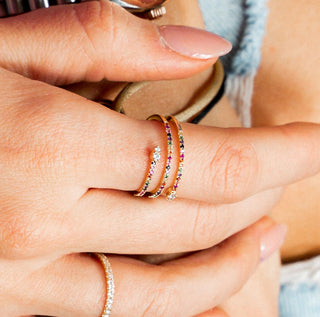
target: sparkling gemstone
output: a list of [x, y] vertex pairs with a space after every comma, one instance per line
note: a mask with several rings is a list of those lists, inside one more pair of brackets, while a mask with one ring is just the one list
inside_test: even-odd
[[[161, 148], [157, 147], [154, 152], [153, 155], [153, 159], [155, 162], [159, 161], [161, 157], [160, 150], [160, 149]], [[159, 150], [157, 150], [158, 148]]]
[[171, 191], [169, 195], [167, 195], [167, 200], [170, 200], [171, 201], [175, 199], [176, 197], [176, 192], [175, 191]]

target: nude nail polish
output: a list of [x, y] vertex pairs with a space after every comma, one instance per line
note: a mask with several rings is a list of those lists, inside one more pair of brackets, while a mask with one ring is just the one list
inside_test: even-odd
[[204, 30], [191, 27], [171, 25], [159, 27], [159, 31], [163, 45], [181, 55], [197, 59], [205, 60], [221, 56], [226, 54], [231, 51], [232, 46], [230, 42], [215, 34], [208, 32]]
[[287, 226], [283, 224], [279, 224], [274, 226], [273, 226], [262, 235], [260, 242], [260, 252], [261, 250], [260, 260], [263, 261], [269, 257], [275, 252], [280, 249], [284, 241], [287, 231]]

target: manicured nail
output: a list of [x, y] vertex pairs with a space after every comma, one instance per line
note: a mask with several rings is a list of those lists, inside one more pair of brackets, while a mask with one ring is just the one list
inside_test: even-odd
[[184, 56], [185, 56], [197, 59], [208, 59], [221, 56], [226, 54], [230, 51], [232, 47], [231, 43], [217, 35], [204, 30], [190, 27], [182, 26], [169, 25], [159, 27], [159, 31], [161, 38], [162, 43], [170, 49]]
[[287, 231], [287, 226], [283, 224], [280, 224], [273, 226], [262, 235], [260, 242], [260, 247], [261, 253], [260, 257], [261, 261], [263, 261], [269, 257], [275, 252], [280, 249], [284, 241]]

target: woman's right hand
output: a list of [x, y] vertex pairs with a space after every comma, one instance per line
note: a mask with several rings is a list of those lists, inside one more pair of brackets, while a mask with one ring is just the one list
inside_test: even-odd
[[[13, 264], [3, 273], [10, 279], [16, 277], [20, 264], [23, 269], [45, 267], [68, 254], [81, 252], [99, 252], [123, 254], [166, 253], [190, 251], [211, 247], [258, 220], [269, 210], [275, 200], [275, 188], [308, 176], [320, 171], [319, 126], [299, 124], [274, 128], [246, 129], [223, 129], [183, 125], [186, 151], [184, 175], [178, 192], [180, 199], [170, 203], [161, 198], [154, 200], [134, 198], [128, 191], [136, 190], [143, 181], [151, 148], [158, 144], [164, 149], [163, 130], [157, 122], [141, 121], [128, 118], [71, 93], [42, 82], [33, 81], [15, 73], [59, 84], [83, 80], [99, 80], [105, 75], [110, 79], [124, 80], [161, 79], [187, 76], [211, 65], [216, 57], [204, 60], [186, 57], [162, 46], [154, 26], [150, 30], [150, 22], [140, 20], [107, 3], [89, 3], [67, 8], [52, 8], [45, 14], [58, 13], [52, 20], [38, 12], [3, 20], [0, 25], [5, 31], [0, 34], [6, 45], [1, 45], [0, 64], [8, 70], [0, 69], [1, 110], [0, 123], [0, 210], [0, 261]], [[135, 23], [129, 28], [135, 35], [146, 30], [147, 35], [142, 41], [137, 35], [129, 44], [126, 59], [120, 58], [115, 66], [110, 62], [107, 49], [97, 48], [103, 36], [109, 44], [114, 34], [121, 34], [117, 29], [124, 21]], [[72, 49], [78, 44], [78, 54], [74, 60], [73, 50], [63, 45], [70, 34], [58, 32], [55, 26], [64, 28], [71, 20], [80, 24], [70, 24], [72, 34], [79, 32], [88, 41], [69, 43]], [[110, 14], [116, 22], [95, 25], [96, 18]], [[146, 49], [141, 56], [134, 56], [136, 41]], [[78, 65], [79, 52], [87, 57], [87, 64]], [[8, 281], [10, 295], [20, 285]], [[104, 31], [95, 40], [94, 29], [98, 26]], [[92, 43], [91, 52], [99, 54], [93, 58], [84, 47]], [[141, 63], [137, 64], [142, 56], [148, 56], [148, 62]], [[92, 10], [96, 15], [85, 18], [87, 10]], [[26, 45], [25, 52], [21, 52], [21, 43]], [[30, 32], [37, 26], [39, 34]], [[221, 293], [230, 294], [222, 286]], [[56, 50], [56, 44], [61, 44], [61, 50]], [[226, 249], [232, 256], [232, 247]]]

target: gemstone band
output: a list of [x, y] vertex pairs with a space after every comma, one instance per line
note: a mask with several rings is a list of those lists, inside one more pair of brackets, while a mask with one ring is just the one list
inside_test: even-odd
[[144, 182], [142, 186], [138, 189], [136, 194], [133, 194], [137, 197], [141, 197], [145, 195], [148, 190], [152, 177], [155, 171], [156, 166], [158, 161], [160, 161], [161, 155], [161, 150], [159, 146], [158, 146], [152, 151], [151, 155], [151, 159], [152, 159], [149, 169], [149, 170], [146, 177]]
[[105, 272], [107, 284], [107, 294], [106, 301], [103, 312], [101, 316], [102, 317], [110, 317], [114, 297], [115, 287], [111, 265], [106, 255], [105, 255], [101, 253], [94, 253], [97, 258], [99, 259], [103, 266]]
[[164, 171], [162, 175], [162, 178], [160, 183], [154, 192], [153, 192], [147, 197], [151, 198], [155, 198], [159, 197], [162, 193], [165, 187], [170, 174], [173, 151], [173, 147], [172, 134], [169, 122], [167, 120], [164, 116], [160, 115], [153, 115], [148, 118], [148, 120], [155, 120], [163, 123], [165, 130], [167, 142], [167, 148], [166, 155], [167, 153], [166, 164]]
[[177, 119], [173, 116], [168, 116], [168, 120], [173, 122], [176, 128], [178, 133], [179, 145], [179, 161], [174, 183], [172, 187], [168, 188], [166, 192], [167, 200], [171, 201], [175, 199], [177, 197], [176, 194], [179, 184], [181, 180], [184, 164], [184, 159], [185, 155], [184, 148], [184, 137], [182, 128], [180, 124]]

